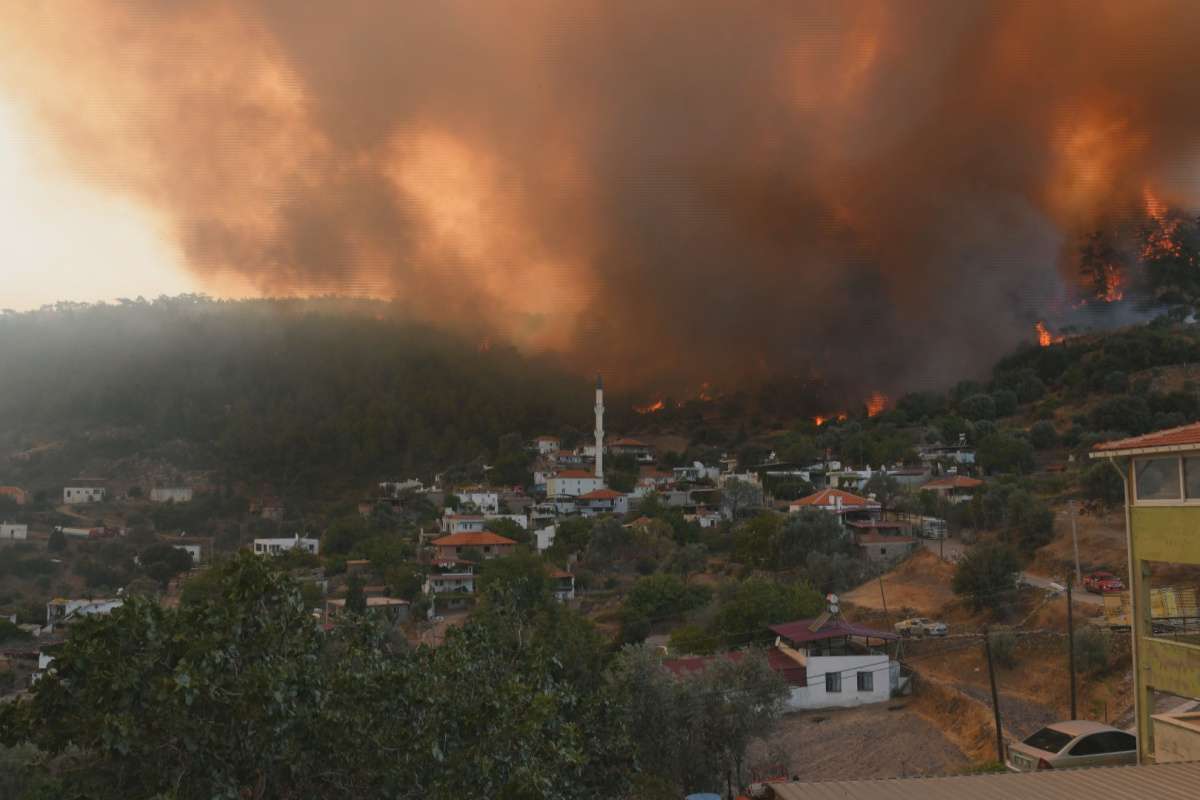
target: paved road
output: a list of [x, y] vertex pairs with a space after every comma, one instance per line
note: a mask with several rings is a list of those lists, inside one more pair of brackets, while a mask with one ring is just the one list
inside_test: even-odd
[[[1031, 585], [1042, 589], [1051, 590], [1063, 586], [1062, 582], [1025, 572], [1021, 578]], [[1076, 587], [1073, 593], [1073, 598], [1076, 602], [1099, 607], [1103, 605], [1102, 596], [1084, 591], [1081, 587]]]

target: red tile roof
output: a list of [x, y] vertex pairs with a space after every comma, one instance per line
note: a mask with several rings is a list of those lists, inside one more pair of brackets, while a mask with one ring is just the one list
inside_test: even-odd
[[[688, 657], [664, 660], [661, 665], [678, 677], [690, 673], [702, 672], [707, 666], [718, 658], [722, 658], [735, 662], [742, 660], [746, 655], [745, 651], [731, 651], [718, 656], [696, 657]], [[784, 678], [787, 683], [797, 686], [806, 686], [806, 669], [775, 646], [766, 650], [769, 667]]]
[[789, 505], [795, 506], [832, 507], [836, 502], [835, 498], [840, 498], [841, 506], [846, 507], [860, 506], [865, 507], [878, 507], [880, 503], [839, 489], [827, 488], [793, 502]]
[[460, 532], [436, 539], [431, 542], [434, 546], [456, 546], [460, 547], [506, 545], [517, 545], [516, 541], [496, 534], [490, 531], [480, 532]]
[[936, 479], [921, 486], [921, 490], [949, 489], [958, 488], [969, 489], [976, 488], [983, 485], [984, 481], [966, 476], [960, 476], [956, 475], [943, 478]]
[[558, 473], [555, 477], [560, 478], [576, 479], [591, 478], [597, 477], [592, 472], [585, 470], [565, 470]]
[[809, 629], [816, 619], [804, 619], [778, 625], [768, 626], [771, 631], [786, 639], [796, 643], [803, 643], [847, 636], [893, 640], [899, 637], [895, 634], [848, 622], [838, 617], [827, 622], [815, 632]]
[[1105, 442], [1096, 445], [1092, 448], [1093, 452], [1109, 453], [1122, 451], [1155, 448], [1166, 448], [1185, 449], [1193, 446], [1200, 449], [1200, 422], [1155, 432], [1139, 436]]
[[611, 489], [603, 488], [578, 496], [578, 500], [614, 500], [624, 496], [622, 493]]
[[608, 441], [609, 446], [647, 448], [651, 445], [636, 439], [625, 437]]

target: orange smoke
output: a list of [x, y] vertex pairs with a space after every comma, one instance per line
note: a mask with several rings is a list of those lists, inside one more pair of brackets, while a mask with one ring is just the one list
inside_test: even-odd
[[866, 401], [867, 417], [875, 417], [886, 409], [889, 399], [886, 395], [878, 391], [874, 391]]
[[646, 405], [634, 407], [634, 411], [639, 414], [649, 414], [659, 412], [665, 408], [665, 404], [664, 400], [660, 399], [653, 403]]
[[1044, 347], [1049, 347], [1050, 345], [1064, 341], [1065, 337], [1060, 335], [1056, 336], [1052, 335], [1045, 325], [1043, 321], [1038, 321], [1035, 325], [1035, 329], [1039, 346]]

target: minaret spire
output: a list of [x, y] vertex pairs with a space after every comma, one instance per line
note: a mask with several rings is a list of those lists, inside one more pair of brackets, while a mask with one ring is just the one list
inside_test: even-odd
[[597, 374], [596, 383], [595, 406], [595, 476], [603, 480], [604, 475], [603, 470], [604, 436], [603, 421], [604, 412], [603, 395], [603, 385], [601, 375]]

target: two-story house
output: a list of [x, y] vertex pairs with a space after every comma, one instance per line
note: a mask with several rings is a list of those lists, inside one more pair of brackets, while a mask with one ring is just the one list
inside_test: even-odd
[[1125, 487], [1126, 526], [1131, 612], [1132, 651], [1139, 763], [1200, 760], [1200, 714], [1156, 713], [1156, 699], [1161, 693], [1200, 701], [1200, 643], [1194, 633], [1181, 635], [1168, 620], [1155, 621], [1150, 591], [1169, 588], [1162, 568], [1174, 565], [1200, 566], [1200, 422], [1189, 425], [1096, 445], [1090, 454], [1093, 459], [1104, 459], [1119, 472]]

